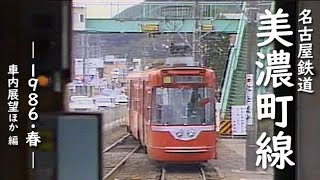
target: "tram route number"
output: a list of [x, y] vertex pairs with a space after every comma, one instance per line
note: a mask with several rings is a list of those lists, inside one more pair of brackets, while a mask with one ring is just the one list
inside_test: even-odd
[[175, 76], [175, 82], [178, 83], [203, 83], [203, 76]]

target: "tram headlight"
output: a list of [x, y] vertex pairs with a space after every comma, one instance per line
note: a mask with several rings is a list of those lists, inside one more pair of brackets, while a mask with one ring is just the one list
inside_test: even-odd
[[163, 78], [163, 83], [168, 84], [172, 83], [172, 81], [171, 76], [166, 76], [164, 77]]
[[187, 136], [190, 137], [190, 138], [195, 136], [195, 132], [193, 130], [189, 130], [187, 133]]
[[177, 137], [182, 137], [183, 135], [183, 131], [178, 131], [176, 134]]

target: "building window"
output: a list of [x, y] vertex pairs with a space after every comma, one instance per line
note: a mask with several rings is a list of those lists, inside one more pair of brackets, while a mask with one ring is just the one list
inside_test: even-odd
[[73, 17], [73, 22], [77, 22], [77, 14], [74, 14]]
[[84, 15], [80, 14], [80, 22], [84, 22]]

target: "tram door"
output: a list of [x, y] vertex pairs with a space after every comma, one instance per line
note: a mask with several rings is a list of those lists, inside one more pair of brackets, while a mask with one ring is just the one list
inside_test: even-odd
[[139, 138], [142, 144], [144, 144], [143, 128], [144, 124], [143, 125], [144, 113], [144, 85], [143, 80], [139, 79], [139, 90], [138, 99], [139, 103], [138, 101], [139, 106], [138, 109], [139, 107], [138, 120], [138, 128]]
[[143, 126], [144, 130], [143, 128], [144, 134], [144, 141], [146, 145], [148, 141], [148, 135], [147, 130], [150, 123], [151, 115], [151, 90], [147, 87], [147, 83], [145, 81], [144, 84], [144, 109], [145, 111], [143, 123], [145, 124]]

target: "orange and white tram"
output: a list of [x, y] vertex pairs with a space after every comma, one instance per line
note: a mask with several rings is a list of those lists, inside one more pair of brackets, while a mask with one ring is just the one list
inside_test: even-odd
[[129, 118], [128, 125], [129, 132], [137, 139], [138, 139], [145, 148], [149, 158], [158, 161], [169, 163], [193, 163], [204, 162], [216, 158], [216, 143], [217, 133], [215, 127], [214, 108], [215, 102], [215, 75], [213, 70], [202, 67], [161, 67], [163, 68], [153, 69], [142, 72], [134, 72], [128, 75]]

